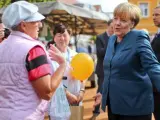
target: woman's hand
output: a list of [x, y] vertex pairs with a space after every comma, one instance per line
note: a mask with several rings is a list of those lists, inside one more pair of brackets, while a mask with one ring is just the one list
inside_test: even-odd
[[93, 106], [95, 107], [101, 103], [102, 98], [102, 94], [101, 93], [97, 93], [96, 96], [92, 97], [95, 99], [95, 102]]
[[53, 60], [57, 62], [58, 64], [62, 64], [65, 63], [65, 59], [62, 54], [55, 46], [51, 44], [50, 47], [49, 51], [49, 55], [51, 58], [51, 60]]
[[78, 103], [80, 103], [83, 99], [84, 95], [84, 91], [80, 91], [78, 98]]
[[71, 104], [78, 104], [78, 97], [70, 93], [71, 92], [66, 91], [66, 94], [69, 104], [73, 105]]

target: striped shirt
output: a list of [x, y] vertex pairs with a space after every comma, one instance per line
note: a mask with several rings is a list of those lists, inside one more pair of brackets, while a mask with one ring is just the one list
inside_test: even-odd
[[38, 46], [36, 46], [30, 50], [27, 56], [26, 61], [26, 67], [28, 72], [28, 76], [30, 81], [33, 81], [37, 79], [46, 75], [51, 74], [51, 68], [49, 63], [48, 62], [46, 54], [42, 47]]

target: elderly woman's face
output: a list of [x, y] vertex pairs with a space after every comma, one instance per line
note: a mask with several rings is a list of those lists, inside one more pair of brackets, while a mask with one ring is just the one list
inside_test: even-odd
[[122, 18], [118, 16], [116, 16], [116, 18], [115, 16], [113, 20], [114, 34], [117, 35], [118, 38], [123, 38], [125, 34], [126, 35], [131, 29], [132, 27], [133, 29], [133, 25], [134, 25], [132, 21], [128, 18], [129, 19], [125, 18]]
[[3, 23], [0, 23], [0, 42], [2, 42], [2, 38], [4, 37], [4, 27]]
[[56, 45], [61, 51], [61, 48], [67, 48], [68, 45], [70, 40], [70, 36], [68, 32], [67, 31], [66, 29], [65, 32], [61, 34], [62, 33], [56, 33], [55, 37], [54, 35], [54, 40], [56, 44]]
[[42, 23], [39, 21], [35, 22], [24, 22], [24, 28], [23, 26], [24, 33], [25, 33], [31, 37], [35, 39], [39, 38], [38, 37], [39, 32], [39, 28], [42, 27]]

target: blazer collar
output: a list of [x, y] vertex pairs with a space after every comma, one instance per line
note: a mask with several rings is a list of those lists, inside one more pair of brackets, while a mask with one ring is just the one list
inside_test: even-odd
[[[129, 36], [132, 34], [132, 30], [126, 34], [123, 38], [121, 42], [118, 44], [121, 44], [121, 50], [126, 48], [127, 46], [127, 48], [131, 46], [132, 42], [131, 43], [132, 38]], [[113, 54], [115, 51], [115, 46], [117, 41], [117, 37], [118, 36], [114, 35], [112, 40], [113, 44]]]

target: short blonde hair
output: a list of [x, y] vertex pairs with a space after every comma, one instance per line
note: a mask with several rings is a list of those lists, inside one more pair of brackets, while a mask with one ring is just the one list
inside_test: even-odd
[[122, 18], [127, 18], [134, 22], [134, 27], [133, 28], [139, 23], [141, 16], [141, 11], [138, 6], [135, 5], [127, 2], [123, 3], [122, 3], [117, 6], [114, 10], [114, 15], [115, 17], [118, 16]]

